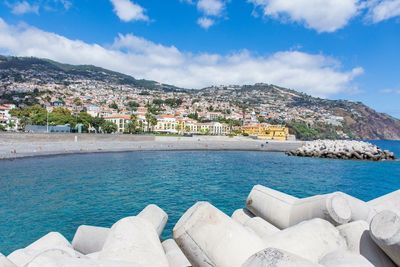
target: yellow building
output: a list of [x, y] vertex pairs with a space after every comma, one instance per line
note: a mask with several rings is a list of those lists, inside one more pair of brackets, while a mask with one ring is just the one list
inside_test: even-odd
[[289, 139], [289, 131], [288, 127], [275, 125], [263, 124], [250, 124], [248, 125], [242, 126], [241, 131], [242, 129], [242, 133], [248, 134], [250, 136], [257, 136], [257, 138], [262, 139], [275, 140], [284, 141]]

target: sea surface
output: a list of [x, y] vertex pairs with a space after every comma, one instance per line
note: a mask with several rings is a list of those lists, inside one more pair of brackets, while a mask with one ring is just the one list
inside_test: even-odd
[[[171, 237], [174, 224], [185, 211], [197, 201], [204, 200], [210, 202], [229, 215], [236, 209], [244, 206], [245, 200], [253, 185], [260, 184], [301, 197], [338, 191], [342, 191], [367, 201], [400, 188], [400, 161], [388, 162], [371, 162], [289, 157], [282, 153], [225, 151], [215, 152], [196, 151], [164, 152], [144, 152], [85, 154], [19, 159], [12, 161], [0, 160], [0, 252], [6, 255], [14, 250], [25, 246], [51, 231], [58, 231], [71, 240], [77, 227], [83, 224], [109, 227], [120, 218], [137, 214], [148, 204], [155, 203], [164, 209], [170, 216], [167, 226], [163, 234], [164, 238]], [[379, 141], [375, 143], [400, 155], [400, 142], [392, 141]]]

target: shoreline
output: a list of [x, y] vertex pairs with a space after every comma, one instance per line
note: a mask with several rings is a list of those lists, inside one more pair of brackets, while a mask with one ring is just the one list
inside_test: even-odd
[[285, 152], [299, 147], [305, 142], [299, 141], [287, 141], [257, 140], [245, 137], [207, 136], [179, 137], [140, 135], [104, 135], [82, 134], [28, 134], [24, 133], [12, 134], [0, 134], [0, 160], [11, 160], [20, 158], [41, 157], [65, 155], [78, 154], [103, 153], [116, 153], [148, 151], [249, 151], [272, 152]]

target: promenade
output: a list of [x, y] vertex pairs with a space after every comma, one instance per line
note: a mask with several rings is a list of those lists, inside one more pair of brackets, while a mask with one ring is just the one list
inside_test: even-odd
[[276, 141], [256, 140], [246, 137], [206, 136], [180, 137], [176, 137], [145, 135], [79, 134], [40, 134], [18, 133], [0, 133], [0, 159], [11, 159], [24, 157], [41, 156], [81, 153], [116, 152], [141, 151], [174, 150], [233, 150], [256, 151], [263, 151], [284, 152], [295, 149], [301, 146], [304, 143], [300, 141]]

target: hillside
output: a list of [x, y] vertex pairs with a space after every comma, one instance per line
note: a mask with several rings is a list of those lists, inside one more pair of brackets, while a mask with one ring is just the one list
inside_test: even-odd
[[106, 109], [113, 101], [121, 109], [127, 108], [129, 101], [136, 101], [143, 106], [164, 99], [181, 99], [180, 104], [169, 111], [189, 114], [213, 112], [220, 116], [237, 120], [242, 120], [242, 114], [252, 115], [256, 120], [288, 125], [293, 133], [301, 139], [333, 138], [384, 139], [400, 139], [400, 120], [383, 113], [379, 113], [362, 103], [343, 100], [331, 100], [313, 97], [297, 91], [269, 84], [218, 86], [209, 87], [199, 90], [188, 90], [147, 80], [140, 80], [120, 73], [89, 65], [72, 65], [64, 64], [45, 59], [18, 57], [6, 57], [0, 56], [0, 103], [12, 102], [18, 105], [46, 104], [51, 100], [64, 100], [72, 108], [76, 108], [73, 99], [82, 97], [83, 105], [103, 105]]

